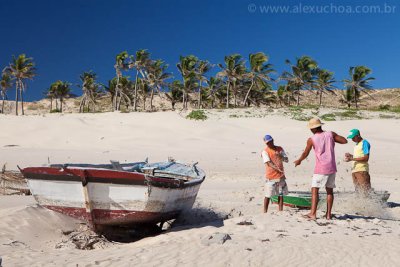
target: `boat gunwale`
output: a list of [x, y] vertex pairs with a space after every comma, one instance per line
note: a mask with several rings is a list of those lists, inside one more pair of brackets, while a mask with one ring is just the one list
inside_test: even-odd
[[[83, 182], [82, 175], [73, 170], [77, 170], [80, 172], [85, 172], [85, 178], [86, 182], [93, 183], [122, 184], [120, 185], [142, 185], [144, 186], [149, 185], [158, 187], [177, 188], [184, 188], [194, 186], [202, 183], [205, 179], [205, 175], [197, 178], [186, 176], [189, 180], [184, 180], [180, 177], [176, 178], [157, 176], [150, 175], [138, 172], [132, 172], [120, 170], [114, 170], [99, 168], [90, 168], [74, 167], [70, 168], [50, 167], [28, 167], [21, 170], [22, 173], [27, 180], [39, 180], [60, 181]], [[121, 177], [117, 177], [103, 176], [106, 174], [118, 175], [124, 175]], [[102, 176], [96, 176], [96, 174], [102, 174]]]

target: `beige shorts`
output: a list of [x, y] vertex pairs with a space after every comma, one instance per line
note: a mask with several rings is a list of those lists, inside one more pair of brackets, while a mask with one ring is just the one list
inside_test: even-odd
[[321, 174], [315, 174], [313, 175], [311, 187], [321, 188], [322, 187], [331, 188], [335, 188], [335, 181], [336, 173], [332, 173], [334, 174], [325, 174], [327, 175]]
[[288, 188], [285, 177], [279, 179], [269, 180], [267, 178], [265, 185], [265, 197], [267, 198], [271, 198], [272, 196], [281, 195], [287, 195], [288, 193]]

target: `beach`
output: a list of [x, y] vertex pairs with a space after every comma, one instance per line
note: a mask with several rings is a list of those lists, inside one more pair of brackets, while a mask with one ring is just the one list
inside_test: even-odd
[[[400, 166], [398, 162], [400, 120], [395, 118], [328, 121], [323, 127], [346, 137], [349, 129], [358, 128], [371, 145], [370, 169], [372, 186], [375, 190], [388, 190], [391, 194], [388, 207], [372, 205], [358, 206], [357, 201], [340, 203], [334, 203], [333, 212], [336, 218], [330, 221], [323, 219], [323, 211], [318, 211], [318, 221], [308, 221], [300, 216], [307, 212], [285, 207], [283, 212], [277, 212], [277, 205], [271, 205], [268, 214], [262, 214], [264, 182], [264, 168], [260, 155], [264, 145], [262, 138], [267, 133], [273, 136], [276, 144], [282, 146], [288, 154], [289, 162], [285, 167], [288, 186], [290, 191], [309, 191], [314, 161], [313, 154], [295, 169], [293, 162], [302, 152], [311, 133], [307, 128], [307, 122], [294, 120], [279, 114], [251, 117], [252, 109], [239, 111], [250, 116], [232, 116], [233, 110], [220, 111], [214, 110], [207, 111], [208, 119], [204, 121], [187, 120], [184, 113], [172, 111], [147, 113], [51, 114], [20, 116], [0, 116], [0, 165], [6, 163], [7, 169], [15, 170], [19, 167], [38, 166], [51, 163], [107, 163], [111, 160], [126, 162], [142, 161], [148, 157], [150, 162], [163, 161], [170, 157], [178, 161], [189, 163], [199, 162], [199, 166], [207, 172], [207, 178], [201, 186], [194, 208], [184, 213], [177, 223], [161, 234], [130, 243], [110, 243], [105, 247], [92, 250], [79, 250], [70, 246], [58, 246], [66, 238], [63, 232], [78, 228], [79, 222], [63, 215], [38, 207], [32, 196], [0, 196], [0, 253], [4, 266], [158, 266], [267, 266], [278, 265], [301, 266], [319, 265], [344, 266], [398, 266], [400, 262]], [[336, 156], [338, 171], [336, 178], [336, 192], [353, 190], [350, 164], [344, 161], [344, 153], [353, 151], [354, 144], [350, 141], [347, 145], [337, 145]]]

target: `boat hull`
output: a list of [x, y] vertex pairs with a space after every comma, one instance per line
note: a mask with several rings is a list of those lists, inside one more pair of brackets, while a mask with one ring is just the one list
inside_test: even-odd
[[[283, 201], [284, 205], [287, 206], [296, 208], [311, 209], [311, 192], [289, 192], [289, 195], [284, 196]], [[373, 193], [373, 197], [385, 203], [391, 195], [386, 191], [378, 191]], [[336, 198], [345, 198], [351, 195], [357, 194], [354, 192], [339, 192], [334, 194]], [[320, 200], [319, 204], [320, 204], [326, 201], [326, 193], [319, 193]], [[278, 202], [278, 196], [274, 196], [270, 198], [272, 203], [277, 204]]]
[[32, 193], [39, 205], [75, 218], [89, 222], [95, 225], [127, 225], [147, 223], [157, 223], [175, 218], [184, 210], [192, 208], [196, 198], [200, 185], [204, 178], [185, 183], [181, 181], [168, 178], [153, 177], [140, 173], [106, 170], [71, 169], [66, 170], [59, 168], [27, 168], [22, 171], [27, 180]]

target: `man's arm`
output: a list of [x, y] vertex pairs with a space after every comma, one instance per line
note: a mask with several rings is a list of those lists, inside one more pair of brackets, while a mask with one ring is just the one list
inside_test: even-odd
[[346, 138], [337, 134], [334, 132], [332, 132], [333, 136], [335, 142], [341, 144], [347, 144], [348, 142]]
[[265, 164], [272, 168], [281, 173], [283, 173], [283, 171], [278, 168], [272, 161], [270, 161], [266, 163]]
[[352, 154], [350, 160], [358, 162], [367, 162], [369, 161], [370, 149], [370, 144], [368, 142], [364, 141], [363, 142], [363, 150], [364, 156], [362, 157], [357, 158], [353, 158]]
[[307, 141], [306, 147], [299, 159], [294, 162], [295, 166], [296, 167], [301, 164], [302, 161], [307, 158], [312, 148], [313, 144], [311, 139], [310, 137]]

